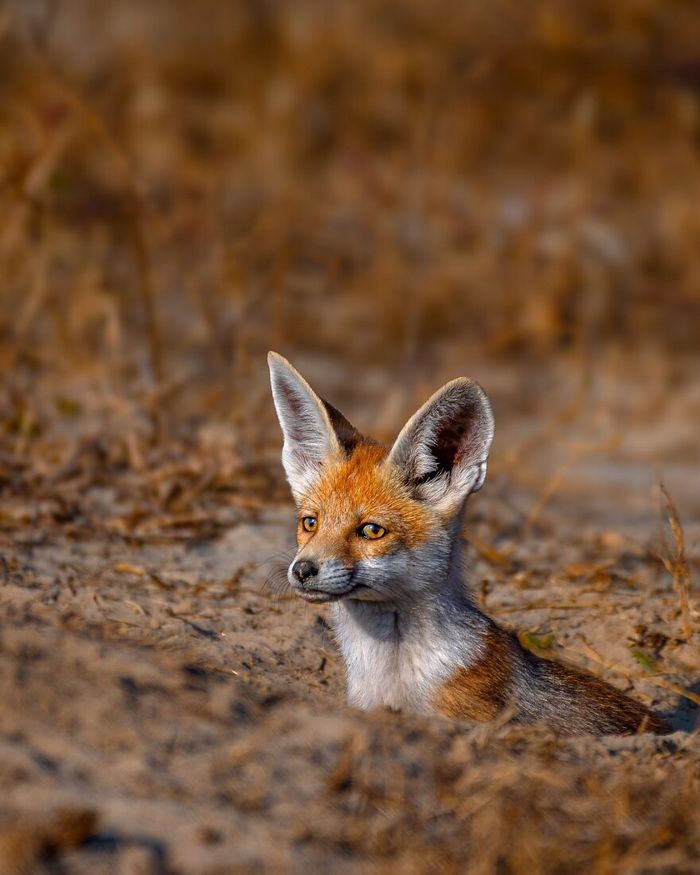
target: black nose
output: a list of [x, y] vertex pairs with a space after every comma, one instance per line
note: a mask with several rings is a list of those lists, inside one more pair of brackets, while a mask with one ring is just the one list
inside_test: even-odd
[[294, 563], [292, 571], [297, 580], [302, 584], [317, 575], [319, 570], [317, 565], [312, 560], [301, 560]]

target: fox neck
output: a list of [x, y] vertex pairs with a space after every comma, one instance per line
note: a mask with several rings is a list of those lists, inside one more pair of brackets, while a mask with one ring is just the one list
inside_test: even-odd
[[394, 602], [348, 600], [332, 605], [332, 620], [336, 636], [346, 665], [349, 704], [366, 709], [381, 706], [423, 712], [430, 712], [430, 702], [442, 682], [461, 667], [468, 667], [478, 661], [485, 652], [485, 637], [489, 622], [474, 605], [464, 585], [460, 534], [461, 518], [453, 520], [446, 542], [431, 554], [429, 562], [416, 561], [416, 572], [401, 590], [410, 594]]

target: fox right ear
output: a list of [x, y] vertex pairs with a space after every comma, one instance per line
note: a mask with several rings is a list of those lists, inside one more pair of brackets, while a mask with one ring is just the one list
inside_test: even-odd
[[271, 351], [268, 358], [273, 399], [284, 439], [282, 462], [294, 496], [297, 502], [318, 477], [321, 467], [329, 457], [348, 453], [362, 437], [341, 413], [317, 395], [297, 370], [283, 356]]
[[394, 467], [419, 499], [433, 505], [439, 512], [456, 513], [470, 493], [480, 489], [485, 479], [488, 453], [492, 442], [494, 427], [493, 416], [487, 396], [478, 384], [465, 378], [459, 378], [448, 383], [435, 393], [406, 424], [396, 440], [389, 454], [388, 463]]

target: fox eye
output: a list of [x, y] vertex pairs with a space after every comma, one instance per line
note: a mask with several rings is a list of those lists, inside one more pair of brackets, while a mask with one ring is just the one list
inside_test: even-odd
[[381, 525], [374, 523], [365, 523], [358, 530], [358, 534], [362, 537], [369, 540], [374, 540], [382, 538], [386, 534], [386, 530]]
[[303, 529], [307, 532], [311, 533], [317, 530], [318, 524], [318, 519], [312, 516], [307, 516], [302, 519], [302, 523]]

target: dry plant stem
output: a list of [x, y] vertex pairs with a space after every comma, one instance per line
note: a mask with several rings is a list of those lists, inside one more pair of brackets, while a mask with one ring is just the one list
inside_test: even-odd
[[523, 524], [523, 533], [528, 533], [539, 520], [546, 506], [564, 483], [567, 474], [575, 462], [580, 458], [598, 453], [603, 453], [615, 447], [619, 439], [618, 435], [612, 435], [604, 441], [589, 443], [577, 443], [570, 447], [564, 460], [554, 471], [546, 483], [537, 500], [527, 516]]
[[571, 449], [568, 453], [563, 463], [554, 471], [552, 475], [546, 483], [540, 495], [528, 514], [522, 526], [523, 533], [529, 532], [539, 519], [544, 509], [553, 496], [561, 486], [568, 471], [581, 451]]
[[675, 547], [674, 555], [662, 557], [663, 564], [672, 576], [674, 588], [678, 595], [680, 607], [682, 634], [684, 640], [689, 641], [692, 635], [692, 630], [690, 616], [690, 574], [685, 554], [685, 543], [684, 532], [674, 503], [670, 494], [662, 482], [660, 485], [660, 489], [665, 499], [665, 508]]
[[[554, 442], [561, 427], [568, 423], [575, 422], [582, 414], [589, 391], [586, 384], [582, 383], [573, 401], [557, 412], [546, 422], [532, 434], [508, 451], [501, 463], [501, 468], [509, 473], [516, 471], [531, 450], [543, 441], [550, 441]], [[484, 354], [489, 351], [485, 347]]]
[[600, 610], [600, 602], [576, 603], [536, 602], [538, 603], [498, 606], [498, 613], [509, 613], [534, 610]]

